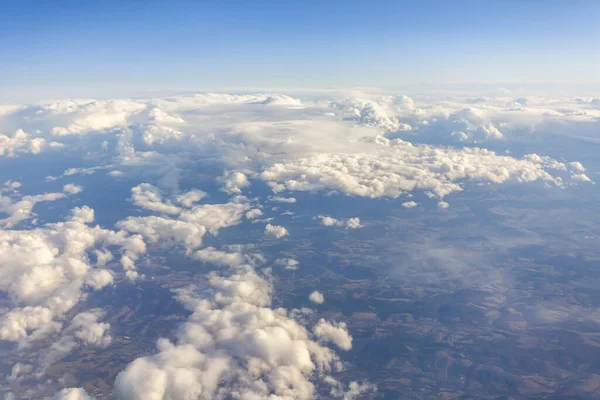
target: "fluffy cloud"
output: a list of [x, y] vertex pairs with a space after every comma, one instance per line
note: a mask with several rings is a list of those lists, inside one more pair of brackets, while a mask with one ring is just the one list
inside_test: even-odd
[[340, 382], [329, 376], [326, 380], [332, 387], [330, 392], [332, 396], [346, 400], [352, 400], [360, 398], [364, 394], [368, 392], [376, 392], [377, 388], [376, 386], [367, 382], [361, 383], [354, 381], [350, 382], [346, 387]]
[[348, 229], [356, 229], [362, 227], [359, 217], [350, 218], [346, 220], [339, 220], [332, 217], [322, 215], [317, 217], [321, 222], [322, 226], [333, 227], [344, 227]]
[[[132, 188], [132, 200], [134, 204], [152, 211], [168, 214], [179, 214], [181, 210], [179, 207], [172, 205], [169, 201], [163, 202], [160, 190], [154, 186], [147, 183], [144, 183]], [[190, 199], [181, 198], [183, 199], [181, 201], [191, 205], [192, 203]]]
[[203, 199], [207, 196], [206, 192], [199, 190], [191, 190], [187, 192], [176, 197], [176, 201], [184, 207], [190, 208], [196, 203]]
[[242, 192], [242, 188], [250, 187], [250, 183], [245, 174], [241, 172], [227, 172], [222, 179], [224, 186], [222, 190], [230, 194], [239, 194]]
[[323, 304], [325, 299], [324, 300], [324, 296], [321, 292], [317, 291], [313, 291], [309, 296], [309, 300], [316, 304]]
[[573, 174], [571, 177], [573, 180], [581, 182], [592, 182], [590, 178], [586, 175], [582, 173], [578, 173], [580, 174]]
[[66, 331], [72, 331], [74, 336], [80, 340], [88, 346], [105, 347], [111, 343], [112, 339], [109, 333], [110, 324], [97, 321], [105, 315], [99, 308], [77, 314], [72, 320], [69, 329]]
[[68, 195], [77, 194], [82, 190], [81, 187], [72, 184], [68, 184], [63, 187], [63, 192], [51, 193], [47, 193], [40, 195], [24, 196], [16, 201], [7, 196], [0, 195], [0, 213], [7, 214], [10, 216], [0, 220], [0, 226], [9, 227], [9, 228], [24, 220], [31, 218], [33, 214], [33, 209], [35, 205], [41, 202], [46, 202], [55, 201], [64, 198]]
[[83, 134], [92, 131], [101, 131], [117, 127], [123, 127], [133, 122], [132, 118], [137, 114], [148, 108], [146, 104], [129, 100], [74, 100], [72, 101], [63, 101], [42, 106], [37, 113], [38, 119], [50, 120], [56, 123], [60, 121], [70, 121], [64, 126], [54, 126], [51, 130], [53, 135], [60, 136], [79, 134]]
[[173, 243], [184, 244], [188, 251], [201, 247], [204, 235], [208, 233], [217, 236], [219, 229], [240, 223], [242, 218], [250, 208], [244, 197], [234, 198], [232, 202], [221, 204], [205, 204], [195, 205], [194, 203], [202, 199], [204, 192], [195, 190], [177, 196], [178, 201], [184, 207], [177, 207], [169, 199], [163, 199], [162, 192], [157, 188], [149, 184], [141, 184], [132, 189], [132, 200], [137, 205], [152, 211], [174, 215], [173, 217], [161, 217], [152, 215], [144, 217], [130, 217], [116, 224], [119, 228], [129, 232], [140, 234], [148, 239], [150, 243], [167, 246]]
[[288, 231], [285, 227], [276, 225], [267, 224], [265, 227], [265, 235], [268, 237], [278, 239], [288, 235]]
[[63, 146], [59, 143], [54, 141], [48, 142], [44, 138], [36, 137], [32, 137], [23, 130], [19, 129], [11, 136], [4, 135], [0, 134], [0, 156], [4, 156], [13, 157], [19, 154], [27, 154], [25, 153], [35, 154], [39, 153], [49, 147], [55, 148]]
[[425, 190], [430, 191], [440, 198], [462, 190], [461, 181], [470, 180], [503, 183], [511, 180], [517, 182], [529, 182], [541, 180], [560, 185], [562, 180], [546, 171], [546, 166], [527, 158], [517, 159], [507, 156], [502, 156], [487, 150], [476, 148], [453, 149], [449, 148], [434, 148], [424, 145], [413, 145], [400, 139], [390, 140], [382, 137], [366, 140], [365, 146], [371, 150], [367, 153], [325, 154], [286, 163], [278, 163], [267, 169], [260, 176], [267, 181], [276, 193], [283, 190], [296, 191], [315, 191], [340, 192], [344, 194], [375, 198], [384, 196], [395, 198], [416, 190]]
[[70, 194], [76, 194], [80, 193], [83, 189], [82, 187], [74, 184], [67, 184], [63, 186], [63, 192]]
[[[177, 342], [173, 343], [165, 339], [159, 340], [157, 354], [135, 360], [116, 378], [116, 391], [121, 398], [133, 399], [194, 398], [204, 399], [249, 398], [279, 398], [312, 399], [316, 390], [310, 379], [316, 375], [325, 378], [330, 371], [341, 367], [337, 356], [329, 349], [312, 340], [309, 332], [290, 317], [286, 310], [270, 308], [272, 288], [268, 280], [258, 274], [251, 265], [246, 264], [233, 267], [228, 275], [213, 273], [209, 275], [211, 298], [200, 298], [193, 287], [179, 291], [179, 299], [193, 312], [186, 323], [177, 331]], [[333, 333], [325, 333], [329, 326], [322, 320], [317, 335], [324, 340], [335, 340], [348, 349], [349, 336], [343, 337], [332, 324]]]
[[289, 198], [278, 196], [270, 196], [268, 199], [273, 202], [284, 203], [286, 203], [291, 204], [296, 203], [297, 200], [294, 198]]
[[413, 208], [417, 206], [419, 204], [413, 201], [403, 202], [402, 206], [406, 208]]
[[[351, 97], [318, 102], [300, 101], [284, 95], [268, 94], [238, 95], [206, 94], [146, 100], [74, 100], [24, 107], [13, 107], [4, 115], [7, 127], [21, 127], [47, 135], [59, 135], [116, 132], [103, 148], [115, 150], [114, 158], [105, 166], [114, 175], [158, 178], [158, 187], [176, 189], [181, 169], [188, 168], [190, 162], [203, 158], [226, 168], [221, 179], [224, 191], [234, 194], [249, 185], [248, 176], [261, 176], [271, 184], [275, 192], [300, 190], [336, 192], [369, 197], [396, 197], [414, 190], [430, 190], [441, 197], [461, 189], [463, 181], [480, 180], [501, 183], [512, 180], [527, 182], [534, 180], [556, 181], [558, 177], [546, 175], [553, 166], [536, 164], [536, 171], [520, 160], [479, 149], [447, 148], [425, 144], [409, 147], [407, 142], [395, 140], [385, 143], [378, 135], [431, 142], [446, 144], [451, 140], [470, 145], [484, 141], [507, 141], [526, 132], [547, 129], [551, 132], [565, 131], [563, 124], [587, 122], [590, 128], [600, 115], [600, 111], [591, 103], [575, 99], [568, 99], [446, 98], [416, 101], [405, 96], [386, 96], [354, 93]], [[572, 161], [573, 180], [584, 182], [580, 163]], [[345, 116], [341, 121], [319, 116], [334, 113]]]
[[321, 340], [327, 342], [333, 342], [335, 345], [344, 350], [350, 350], [352, 347], [352, 338], [349, 334], [345, 323], [341, 322], [333, 324], [323, 319], [321, 319], [313, 329], [314, 334]]
[[276, 264], [281, 266], [288, 270], [295, 270], [299, 268], [299, 262], [296, 260], [292, 258], [280, 258], [275, 261]]
[[52, 397], [52, 400], [92, 400], [95, 398], [87, 394], [88, 393], [84, 389], [80, 388], [67, 388], [63, 389]]
[[242, 265], [245, 261], [245, 257], [240, 253], [232, 253], [220, 251], [212, 247], [208, 247], [197, 251], [192, 255], [197, 259], [209, 263], [217, 265], [233, 266]]
[[115, 231], [89, 226], [94, 217], [93, 210], [84, 207], [74, 209], [68, 220], [30, 230], [0, 230], [0, 264], [4, 266], [0, 271], [0, 289], [8, 293], [14, 307], [0, 322], [0, 339], [18, 341], [35, 340], [61, 329], [60, 321], [71, 308], [76, 305], [85, 294], [86, 281], [99, 288], [108, 278], [97, 278], [98, 272], [90, 262], [88, 252], [98, 248], [108, 252], [108, 247], [119, 246], [122, 254], [121, 263], [128, 277], [137, 277], [134, 262], [145, 250], [145, 245], [139, 236], [130, 236], [122, 231]]
[[246, 218], [250, 220], [257, 218], [263, 215], [263, 212], [259, 209], [253, 209], [245, 213]]
[[104, 269], [95, 269], [90, 273], [88, 278], [87, 278], [85, 283], [91, 287], [95, 290], [99, 290], [109, 285], [113, 284], [114, 279], [111, 271]]
[[9, 181], [5, 181], [3, 186], [0, 190], [0, 192], [9, 192], [7, 193], [16, 192], [22, 185], [20, 182], [8, 180]]

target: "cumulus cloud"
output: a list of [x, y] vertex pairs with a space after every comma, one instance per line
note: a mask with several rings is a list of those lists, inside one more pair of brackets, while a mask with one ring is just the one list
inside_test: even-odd
[[541, 180], [558, 185], [562, 185], [562, 180], [550, 174], [546, 169], [557, 167], [543, 162], [536, 162], [527, 157], [520, 159], [500, 155], [488, 150], [476, 148], [453, 149], [449, 148], [432, 148], [426, 145], [416, 145], [397, 139], [391, 140], [381, 137], [366, 140], [365, 146], [372, 151], [360, 153], [342, 153], [324, 154], [285, 163], [278, 163], [267, 169], [261, 175], [262, 179], [266, 180], [276, 193], [284, 190], [295, 191], [316, 191], [337, 192], [351, 195], [375, 198], [384, 196], [394, 198], [404, 195], [416, 190], [430, 191], [440, 198], [462, 190], [461, 182], [468, 180], [502, 183], [509, 181], [525, 183]]
[[331, 342], [340, 348], [346, 351], [352, 349], [352, 337], [348, 334], [346, 323], [342, 322], [334, 324], [322, 319], [313, 327], [313, 333], [321, 340], [325, 342]]
[[296, 203], [297, 199], [293, 198], [289, 198], [278, 196], [270, 196], [268, 199], [273, 202], [284, 203], [286, 203], [291, 204]]
[[376, 392], [377, 388], [376, 386], [367, 382], [360, 383], [355, 381], [351, 382], [346, 386], [332, 377], [328, 377], [326, 380], [331, 386], [330, 394], [337, 398], [341, 398], [345, 400], [352, 400], [361, 398], [362, 395], [369, 392]]
[[299, 262], [296, 260], [292, 258], [279, 258], [274, 262], [278, 265], [283, 267], [288, 270], [295, 270], [299, 268]]
[[114, 231], [88, 225], [94, 220], [93, 210], [86, 207], [73, 209], [70, 217], [65, 221], [30, 230], [0, 230], [0, 263], [4, 266], [0, 271], [0, 289], [8, 293], [14, 308], [8, 312], [0, 322], [0, 339], [23, 342], [38, 339], [59, 330], [64, 317], [85, 295], [86, 282], [99, 287], [103, 282], [95, 276], [99, 273], [90, 262], [87, 253], [95, 249], [102, 249], [107, 252], [109, 247], [117, 246], [122, 253], [121, 262], [127, 276], [133, 277], [137, 275], [134, 262], [145, 252], [145, 245], [139, 236], [131, 236], [122, 231]]
[[578, 173], [580, 174], [573, 174], [571, 177], [573, 180], [581, 182], [592, 182], [590, 178], [586, 175], [582, 173]]
[[[413, 128], [409, 125], [400, 121], [397, 115], [395, 115], [395, 110], [390, 98], [380, 99], [383, 101], [378, 101], [369, 99], [351, 98], [336, 104], [336, 106], [343, 109], [345, 115], [345, 119], [352, 121], [358, 124], [381, 128], [387, 131], [409, 131]], [[414, 102], [410, 98], [406, 97], [406, 103], [414, 107]]]
[[99, 308], [77, 314], [72, 320], [67, 332], [72, 331], [73, 335], [84, 343], [89, 346], [104, 347], [108, 346], [111, 342], [112, 338], [109, 333], [110, 324], [97, 321], [105, 315]]
[[[63, 187], [63, 192], [47, 193], [39, 195], [24, 196], [16, 201], [11, 198], [12, 197], [0, 195], [0, 214], [8, 214], [8, 218], [0, 219], [0, 226], [11, 228], [20, 222], [34, 217], [33, 209], [37, 203], [55, 201], [64, 198], [69, 195], [80, 193], [83, 189], [79, 186], [72, 184], [68, 184]], [[15, 189], [20, 187], [20, 184], [16, 185], [12, 182], [5, 186], [10, 187], [13, 194]]]
[[325, 299], [324, 300], [324, 296], [321, 292], [317, 291], [313, 291], [309, 296], [309, 300], [316, 304], [323, 304]]
[[[208, 232], [214, 236], [218, 235], [219, 229], [238, 224], [250, 207], [242, 197], [234, 198], [231, 202], [223, 204], [209, 204], [193, 205], [194, 202], [185, 202], [191, 206], [187, 208], [176, 207], [171, 201], [162, 199], [160, 189], [148, 184], [136, 186], [140, 189], [134, 192], [134, 202], [139, 205], [152, 211], [171, 214], [173, 217], [156, 216], [152, 215], [144, 217], [130, 217], [116, 224], [119, 228], [129, 232], [140, 234], [148, 239], [150, 243], [166, 246], [175, 243], [184, 244], [189, 251], [201, 247], [204, 235]], [[189, 195], [183, 194], [177, 198]]]
[[288, 235], [288, 231], [285, 227], [276, 225], [267, 224], [265, 227], [265, 235], [268, 237], [278, 239]]
[[582, 172], [586, 171], [585, 170], [584, 166], [579, 162], [575, 161], [570, 163], [570, 167], [575, 171]]
[[191, 190], [187, 192], [177, 196], [176, 201], [184, 207], [190, 208], [196, 203], [204, 199], [207, 195], [205, 191], [199, 190]]
[[253, 209], [245, 213], [246, 218], [250, 220], [257, 218], [263, 215], [263, 212], [259, 209]]
[[[168, 201], [164, 202], [163, 201], [160, 189], [159, 189], [154, 186], [147, 183], [144, 183], [132, 188], [132, 200], [134, 204], [152, 211], [168, 214], [179, 214], [181, 210], [179, 207], [175, 206]], [[191, 204], [189, 200], [187, 202], [184, 198], [182, 201]]]
[[33, 137], [21, 129], [19, 129], [11, 136], [4, 135], [0, 134], [0, 156], [16, 157], [19, 154], [37, 154], [50, 147], [56, 148], [57, 147], [62, 147], [62, 144], [54, 141], [48, 142], [44, 138], [38, 137]]
[[94, 398], [87, 393], [83, 388], [66, 388], [63, 389], [52, 397], [52, 400], [93, 400]]
[[83, 189], [82, 187], [74, 184], [67, 184], [63, 186], [63, 192], [70, 194], [76, 194], [80, 193]]
[[20, 182], [8, 180], [4, 182], [3, 186], [0, 190], [2, 192], [16, 192], [22, 185]]
[[402, 206], [406, 208], [413, 208], [417, 206], [419, 204], [413, 201], [403, 202]]
[[222, 190], [230, 194], [238, 194], [242, 192], [242, 189], [251, 186], [249, 181], [244, 173], [237, 171], [239, 172], [228, 172], [224, 175], [222, 179], [224, 186]]
[[339, 220], [332, 217], [321, 215], [317, 217], [321, 222], [322, 226], [333, 227], [343, 227], [349, 229], [354, 229], [361, 228], [362, 226], [358, 217], [350, 218], [346, 220]]
[[352, 217], [354, 218], [349, 218], [346, 222], [346, 227], [352, 229], [356, 229], [362, 227], [360, 220], [358, 217]]
[[107, 286], [111, 285], [114, 281], [113, 274], [111, 271], [104, 269], [96, 269], [91, 272], [89, 276], [86, 280], [86, 284], [93, 288], [95, 290], [99, 290]]
[[41, 106], [36, 115], [38, 120], [48, 120], [58, 124], [61, 121], [70, 121], [64, 126], [54, 126], [51, 130], [52, 134], [56, 136], [83, 134], [90, 132], [101, 131], [118, 127], [123, 127], [134, 121], [131, 118], [146, 109], [147, 105], [140, 102], [129, 100], [72, 100], [46, 104]]
[[197, 251], [192, 255], [197, 259], [209, 263], [217, 265], [233, 266], [242, 265], [245, 261], [245, 257], [240, 253], [236, 252], [232, 253], [220, 251], [212, 247], [208, 247]]
[[[290, 317], [286, 310], [270, 308], [272, 288], [268, 280], [258, 274], [249, 264], [232, 267], [230, 274], [223, 275], [215, 273], [209, 275], [211, 298], [199, 297], [194, 287], [179, 290], [179, 299], [193, 312], [186, 323], [177, 331], [176, 343], [160, 338], [156, 355], [138, 358], [117, 376], [115, 387], [120, 398], [135, 399], [189, 398], [210, 399], [224, 399], [236, 396], [243, 398], [280, 398], [313, 399], [316, 391], [310, 377], [319, 376], [325, 378], [330, 371], [341, 368], [338, 358], [331, 350], [312, 340], [309, 332]], [[347, 348], [349, 339], [337, 333], [329, 334], [321, 332], [326, 328], [320, 328], [321, 338], [334, 338]]]

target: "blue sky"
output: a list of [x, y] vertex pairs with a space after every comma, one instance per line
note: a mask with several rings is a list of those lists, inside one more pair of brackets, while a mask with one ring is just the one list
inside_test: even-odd
[[230, 87], [344, 87], [367, 86], [392, 87], [420, 83], [439, 85], [462, 83], [503, 83], [564, 82], [583, 84], [600, 81], [597, 72], [600, 65], [600, 2], [571, 0], [403, 1], [177, 1], [21, 1], [3, 1], [0, 17], [0, 82], [6, 93], [17, 94], [34, 91], [56, 95], [75, 87], [83, 94], [104, 89], [121, 91]]

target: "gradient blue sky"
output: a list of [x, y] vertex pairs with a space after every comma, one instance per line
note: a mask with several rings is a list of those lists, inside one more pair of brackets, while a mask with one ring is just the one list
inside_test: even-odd
[[458, 83], [486, 83], [490, 84], [567, 82], [581, 84], [600, 81], [600, 1], [588, 0], [372, 1], [61, 1], [2, 0], [0, 15], [0, 84], [7, 95], [38, 92], [56, 96], [73, 88], [93, 96], [98, 90], [119, 90], [121, 94], [137, 90], [233, 87], [346, 87], [364, 86], [391, 87], [419, 83], [442, 85]]

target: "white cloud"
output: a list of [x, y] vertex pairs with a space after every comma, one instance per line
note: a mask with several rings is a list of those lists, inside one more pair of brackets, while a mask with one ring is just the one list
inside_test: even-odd
[[62, 121], [70, 121], [64, 126], [54, 126], [51, 130], [52, 134], [56, 136], [72, 135], [105, 130], [117, 127], [124, 127], [133, 122], [132, 117], [146, 109], [148, 106], [140, 102], [128, 100], [71, 100], [43, 105], [36, 115], [38, 120], [52, 121], [53, 124]]
[[349, 218], [346, 222], [346, 227], [352, 229], [356, 229], [362, 227], [360, 220], [358, 217], [352, 217], [354, 218]]
[[570, 166], [574, 171], [583, 172], [586, 170], [583, 165], [579, 162], [575, 161], [576, 162], [572, 162], [569, 164]]
[[313, 291], [309, 296], [309, 300], [316, 304], [323, 304], [325, 299], [324, 300], [324, 296], [321, 292], [317, 291]]
[[376, 386], [367, 382], [361, 383], [354, 381], [350, 382], [346, 388], [342, 383], [331, 377], [327, 377], [326, 381], [331, 387], [330, 391], [331, 395], [337, 398], [341, 398], [345, 400], [352, 400], [361, 398], [362, 395], [368, 392], [376, 392], [377, 388]]
[[272, 286], [248, 265], [235, 267], [227, 276], [212, 273], [209, 277], [209, 283], [212, 288], [212, 298], [204, 299], [198, 296], [193, 288], [179, 291], [179, 298], [193, 313], [183, 327], [177, 331], [177, 343], [172, 343], [165, 339], [159, 339], [157, 355], [140, 358], [131, 363], [116, 379], [116, 391], [122, 398], [133, 399], [192, 398], [224, 399], [236, 396], [243, 398], [276, 398], [312, 399], [316, 390], [310, 379], [314, 377], [325, 377], [332, 369], [341, 367], [336, 355], [329, 349], [311, 340], [309, 333], [282, 309], [270, 309]]
[[287, 270], [295, 270], [299, 268], [299, 262], [296, 260], [292, 258], [279, 258], [274, 262], [278, 265], [282, 266]]
[[205, 191], [199, 190], [192, 190], [187, 192], [176, 197], [176, 201], [184, 207], [189, 208], [206, 197], [207, 195]]
[[63, 192], [70, 194], [76, 194], [80, 193], [83, 189], [82, 187], [74, 184], [67, 184], [63, 186]]
[[[152, 211], [168, 214], [179, 214], [181, 210], [179, 207], [175, 206], [168, 201], [164, 202], [163, 203], [161, 190], [152, 185], [147, 183], [143, 183], [131, 189], [132, 195], [132, 200], [134, 204]], [[185, 199], [181, 200], [185, 202]]]
[[288, 231], [285, 227], [276, 225], [267, 224], [265, 227], [265, 235], [269, 237], [278, 239], [288, 235]]
[[273, 202], [284, 203], [286, 203], [291, 204], [296, 203], [297, 199], [293, 198], [289, 198], [278, 196], [270, 196], [268, 199]]
[[11, 311], [6, 314], [0, 326], [0, 337], [2, 340], [17, 341], [28, 336], [28, 332], [36, 331], [40, 331], [46, 328], [57, 329], [58, 325], [52, 325], [53, 319], [53, 314], [49, 308], [37, 306], [28, 306], [23, 308]]
[[20, 128], [11, 136], [0, 134], [0, 156], [14, 157], [19, 154], [37, 154], [50, 147], [56, 148], [62, 146], [59, 142], [47, 142], [46, 139], [38, 137], [32, 137]]
[[137, 202], [154, 211], [161, 212], [168, 211], [172, 214], [179, 214], [174, 218], [154, 216], [138, 217], [130, 217], [116, 224], [119, 228], [129, 232], [137, 233], [147, 238], [150, 243], [168, 246], [174, 243], [184, 245], [190, 251], [201, 246], [204, 236], [207, 232], [215, 236], [218, 235], [219, 229], [238, 224], [250, 207], [243, 198], [238, 199], [234, 198], [232, 202], [223, 204], [213, 204], [195, 205], [188, 209], [178, 208], [169, 201], [163, 201], [161, 197], [157, 195], [159, 189], [155, 188], [149, 191], [147, 186], [141, 193], [145, 194]]
[[121, 263], [126, 273], [131, 276], [135, 268], [134, 261], [145, 252], [145, 245], [139, 236], [130, 236], [121, 231], [115, 231], [89, 226], [93, 219], [93, 210], [85, 207], [74, 209], [70, 217], [65, 221], [30, 230], [0, 230], [0, 264], [4, 266], [0, 271], [0, 289], [9, 294], [13, 307], [0, 322], [0, 339], [25, 342], [43, 337], [62, 328], [60, 322], [68, 311], [77, 304], [84, 295], [86, 282], [95, 282], [94, 278], [98, 272], [89, 262], [88, 252], [98, 248], [108, 252], [108, 247], [118, 246], [122, 255]]
[[324, 154], [283, 163], [278, 163], [267, 169], [261, 174], [262, 179], [267, 181], [276, 193], [283, 190], [296, 191], [315, 191], [340, 192], [344, 194], [375, 198], [384, 196], [395, 198], [409, 193], [415, 190], [427, 190], [441, 198], [455, 192], [463, 190], [460, 182], [465, 180], [486, 181], [497, 183], [512, 181], [524, 183], [541, 180], [560, 185], [562, 180], [551, 175], [545, 170], [546, 166], [532, 161], [528, 158], [516, 159], [479, 148], [465, 148], [460, 150], [449, 148], [432, 148], [426, 145], [413, 145], [400, 139], [390, 140], [379, 136], [364, 143], [364, 153], [338, 153]]
[[19, 362], [15, 363], [11, 370], [11, 374], [6, 377], [9, 382], [17, 382], [23, 379], [28, 374], [33, 371], [33, 365]]
[[263, 215], [263, 212], [259, 209], [253, 209], [245, 213], [246, 218], [250, 220], [254, 219]]
[[354, 229], [361, 228], [362, 226], [358, 217], [350, 218], [346, 220], [339, 220], [332, 217], [321, 215], [317, 217], [321, 222], [322, 226], [333, 227], [343, 227], [349, 229]]
[[352, 349], [352, 338], [348, 333], [346, 324], [343, 321], [336, 324], [333, 324], [323, 319], [320, 319], [313, 329], [314, 334], [321, 340], [327, 342], [332, 342], [340, 348], [346, 351]]
[[224, 184], [223, 191], [230, 194], [239, 194], [242, 192], [242, 188], [250, 187], [250, 183], [249, 181], [244, 173], [237, 171], [239, 172], [228, 172], [221, 178]]
[[577, 174], [573, 174], [571, 177], [573, 180], [583, 182], [592, 182], [590, 178], [586, 175], [583, 173], [579, 173]]
[[208, 247], [197, 251], [193, 254], [193, 257], [204, 262], [211, 263], [215, 265], [235, 266], [243, 264], [246, 261], [244, 256], [240, 253], [235, 252], [231, 253], [220, 251], [212, 247]]
[[[0, 220], [0, 226], [11, 228], [20, 222], [34, 217], [33, 209], [36, 204], [43, 202], [50, 202], [65, 198], [66, 196], [80, 193], [83, 189], [79, 186], [72, 184], [66, 184], [63, 188], [63, 192], [49, 193], [38, 195], [23, 196], [20, 200], [15, 201], [8, 196], [0, 195], [0, 214], [8, 214], [9, 216]], [[5, 186], [15, 189], [21, 186], [11, 183]]]
[[154, 216], [149, 216], [145, 217], [129, 217], [125, 220], [118, 223], [119, 228], [132, 233], [136, 233], [141, 235], [153, 244], [159, 244], [163, 246], [169, 246], [174, 243], [183, 243], [187, 248], [192, 249], [199, 248], [202, 244], [203, 238], [206, 233], [206, 227], [202, 225], [178, 220]]
[[417, 206], [419, 204], [413, 201], [403, 202], [402, 206], [406, 208], [413, 208]]
[[321, 216], [317, 217], [321, 220], [321, 224], [325, 226], [339, 226], [337, 225], [341, 223], [337, 219], [327, 216]]
[[66, 388], [63, 389], [52, 397], [52, 400], [92, 400], [95, 398], [88, 394], [83, 388]]
[[109, 285], [112, 285], [114, 281], [113, 275], [111, 271], [104, 269], [99, 269], [97, 270], [93, 270], [90, 274], [85, 283], [95, 290], [99, 290]]
[[77, 314], [72, 320], [67, 332], [73, 332], [73, 335], [84, 343], [89, 346], [102, 347], [106, 347], [111, 343], [112, 339], [109, 333], [110, 324], [106, 323], [98, 322], [98, 319], [103, 317], [104, 313], [98, 308]]
[[9, 197], [0, 195], [0, 214], [8, 214], [9, 216], [3, 219], [0, 219], [0, 226], [11, 228], [20, 222], [28, 219], [33, 216], [33, 208], [37, 203], [55, 201], [66, 197], [65, 193], [56, 192], [58, 193], [46, 193], [41, 195], [25, 196], [15, 202]]
[[1, 192], [16, 192], [22, 185], [20, 182], [8, 180], [6, 181], [5, 181], [2, 189], [0, 189]]

